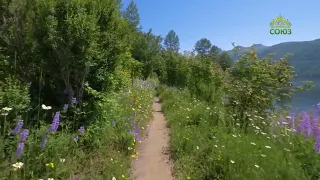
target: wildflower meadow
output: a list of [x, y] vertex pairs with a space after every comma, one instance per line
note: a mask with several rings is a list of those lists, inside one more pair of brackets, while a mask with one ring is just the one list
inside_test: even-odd
[[[190, 97], [189, 92], [185, 91], [171, 90], [165, 90], [162, 94], [162, 99], [165, 113], [172, 131], [171, 147], [172, 157], [175, 162], [175, 172], [177, 175], [177, 179], [284, 179], [319, 179], [319, 163], [320, 159], [319, 148], [319, 120], [320, 108], [313, 115], [305, 112], [296, 115], [292, 114], [286, 116], [278, 114], [268, 113], [268, 117], [262, 117], [254, 113], [246, 114], [249, 118], [250, 124], [248, 125], [250, 129], [247, 133], [241, 132], [240, 124], [236, 123], [231, 126], [227, 125], [224, 121], [234, 121], [234, 117], [228, 113], [221, 103], [213, 104], [209, 104]], [[216, 121], [220, 121], [217, 126]], [[257, 120], [261, 123], [256, 124]]]
[[120, 0], [1, 0], [0, 5], [0, 161], [0, 180], [109, 180], [132, 179], [131, 164], [133, 159], [139, 160], [140, 153], [137, 148], [152, 130], [148, 124], [152, 117], [153, 98], [158, 95], [162, 104], [162, 109], [169, 127], [170, 147], [168, 151], [173, 162], [173, 177], [178, 180], [313, 180], [320, 179], [320, 103], [311, 111], [293, 113], [286, 107], [295, 93], [313, 88], [313, 82], [306, 81], [297, 86], [291, 84], [296, 75], [287, 57], [278, 59], [270, 54], [260, 58], [253, 47], [241, 54], [234, 45], [235, 53], [239, 53], [237, 60], [233, 60], [231, 55], [214, 45], [207, 38], [202, 38], [195, 42], [194, 51], [181, 52], [179, 38], [173, 29], [164, 37], [142, 27], [137, 4], [132, 0], [124, 7]]
[[[120, 179], [126, 179], [130, 174], [129, 170], [131, 159], [138, 157], [138, 153], [135, 149], [135, 144], [141, 141], [148, 128], [147, 123], [150, 118], [152, 105], [153, 91], [155, 84], [151, 81], [136, 81], [134, 87], [128, 89], [124, 89], [119, 93], [108, 96], [107, 99], [98, 102], [96, 110], [95, 122], [90, 124], [83, 123], [79, 128], [68, 123], [66, 114], [71, 111], [76, 111], [77, 105], [75, 99], [68, 109], [61, 107], [61, 111], [55, 112], [47, 105], [42, 105], [42, 110], [39, 112], [44, 116], [52, 116], [52, 124], [46, 125], [39, 118], [40, 128], [31, 128], [24, 124], [24, 118], [15, 118], [16, 124], [7, 124], [2, 133], [1, 154], [1, 176], [10, 179], [63, 179], [67, 178], [74, 179], [85, 179], [89, 177], [97, 179], [110, 179], [114, 177]], [[4, 124], [14, 107], [4, 107], [2, 110], [2, 120]]]

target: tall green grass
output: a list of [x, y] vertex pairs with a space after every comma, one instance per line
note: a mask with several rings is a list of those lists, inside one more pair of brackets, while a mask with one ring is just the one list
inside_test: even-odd
[[302, 136], [296, 135], [289, 127], [273, 126], [271, 124], [279, 124], [278, 115], [274, 114], [266, 118], [254, 114], [248, 115], [250, 123], [248, 133], [241, 132], [238, 124], [234, 123], [233, 115], [229, 114], [222, 102], [218, 100], [214, 103], [209, 103], [192, 98], [187, 90], [179, 90], [172, 88], [160, 88], [158, 89], [163, 105], [163, 109], [169, 125], [171, 129], [171, 151], [174, 164], [174, 173], [177, 180], [183, 179], [210, 180], [216, 179], [245, 180], [268, 180], [272, 179], [287, 180], [318, 179], [320, 174], [320, 155], [314, 151], [314, 140], [311, 138], [306, 140]]
[[[54, 133], [48, 133], [49, 126], [42, 123], [40, 128], [30, 128], [28, 136], [24, 144], [24, 148], [20, 157], [16, 157], [16, 151], [19, 140], [21, 140], [20, 134], [22, 130], [16, 135], [6, 135], [11, 132], [11, 128], [5, 132], [6, 136], [2, 136], [0, 144], [0, 180], [10, 179], [14, 180], [45, 179], [87, 179], [102, 180], [115, 178], [118, 179], [126, 179], [130, 178], [130, 169], [131, 159], [138, 156], [135, 147], [147, 129], [146, 123], [149, 121], [152, 111], [152, 101], [154, 84], [150, 81], [135, 81], [134, 85], [124, 89], [118, 93], [100, 94], [100, 100], [96, 101], [94, 110], [93, 123], [85, 127], [84, 133], [74, 132], [69, 132], [72, 128], [72, 124], [66, 124], [66, 117], [63, 110], [61, 113], [60, 122], [58, 131]], [[53, 110], [42, 110], [44, 114], [51, 116]], [[41, 140], [44, 134], [48, 135], [46, 143]], [[22, 129], [28, 129], [24, 125]], [[135, 130], [139, 127], [139, 131]], [[74, 138], [77, 137], [77, 142]], [[135, 132], [133, 135], [131, 131]]]

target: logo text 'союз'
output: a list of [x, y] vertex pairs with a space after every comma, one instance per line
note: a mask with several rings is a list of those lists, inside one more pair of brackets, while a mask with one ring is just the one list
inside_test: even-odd
[[289, 35], [292, 34], [292, 30], [290, 28], [292, 24], [291, 23], [288, 19], [285, 19], [285, 18], [281, 16], [281, 13], [277, 18], [272, 20], [270, 23], [270, 28], [271, 26], [270, 33], [270, 34], [275, 35], [275, 34], [277, 35], [281, 34], [285, 35]]

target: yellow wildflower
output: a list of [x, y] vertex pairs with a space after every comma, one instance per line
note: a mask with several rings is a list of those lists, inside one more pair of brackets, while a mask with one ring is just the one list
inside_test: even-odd
[[54, 163], [50, 162], [51, 163], [47, 163], [46, 166], [49, 167], [54, 168]]

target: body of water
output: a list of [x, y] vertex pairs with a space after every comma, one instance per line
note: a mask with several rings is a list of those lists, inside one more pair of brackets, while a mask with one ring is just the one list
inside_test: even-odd
[[[317, 103], [319, 103], [320, 101], [320, 78], [310, 78], [306, 80], [308, 80], [314, 82], [315, 86], [309, 90], [305, 92], [298, 92], [292, 97], [291, 104], [292, 108], [291, 111], [296, 112], [307, 111], [314, 110], [316, 107]], [[303, 80], [299, 79], [297, 79], [293, 81], [294, 86], [295, 85], [299, 85]]]

